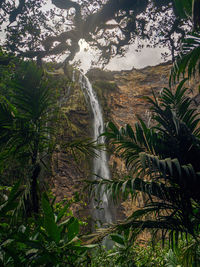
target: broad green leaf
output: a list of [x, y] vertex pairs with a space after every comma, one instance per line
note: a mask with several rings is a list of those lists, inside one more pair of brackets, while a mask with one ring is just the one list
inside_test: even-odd
[[118, 234], [111, 234], [110, 236], [113, 241], [119, 244], [124, 246], [125, 244], [123, 236], [122, 236]]
[[58, 243], [60, 239], [60, 230], [56, 224], [55, 219], [55, 217], [52, 209], [49, 202], [48, 202], [43, 193], [42, 198], [42, 207], [44, 214], [44, 227], [46, 231], [47, 232], [49, 237], [53, 240]]
[[68, 209], [69, 209], [70, 203], [67, 203], [61, 210], [58, 214], [57, 217], [57, 222], [59, 222], [63, 217]]
[[78, 219], [77, 219], [73, 217], [72, 217], [68, 223], [67, 232], [68, 230], [67, 234], [67, 238], [68, 242], [69, 242], [77, 236], [79, 232], [79, 224]]

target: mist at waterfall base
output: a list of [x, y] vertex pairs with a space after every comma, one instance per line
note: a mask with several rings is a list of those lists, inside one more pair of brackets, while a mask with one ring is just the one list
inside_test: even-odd
[[[80, 73], [79, 82], [83, 91], [87, 96], [90, 103], [92, 114], [93, 112], [93, 138], [95, 142], [97, 139], [99, 144], [104, 144], [105, 139], [103, 136], [99, 137], [102, 132], [103, 134], [104, 128], [103, 113], [97, 97], [88, 78], [84, 74]], [[115, 220], [115, 208], [112, 201], [109, 198], [106, 192], [102, 189], [100, 193], [99, 199], [93, 200], [91, 204], [92, 206], [92, 218], [96, 223], [98, 227], [111, 223]], [[97, 176], [108, 179], [110, 179], [110, 173], [108, 163], [107, 155], [105, 150], [101, 150], [97, 152], [97, 156], [93, 160], [93, 172], [95, 175], [91, 178], [95, 180]]]

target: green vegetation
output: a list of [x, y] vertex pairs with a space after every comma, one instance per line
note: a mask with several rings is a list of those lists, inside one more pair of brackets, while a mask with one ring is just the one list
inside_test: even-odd
[[98, 88], [103, 88], [105, 90], [109, 91], [113, 91], [117, 89], [117, 85], [113, 82], [98, 81], [96, 81], [93, 86], [97, 87]]
[[[185, 81], [199, 75], [199, 32], [194, 22], [194, 31], [187, 38], [182, 41], [182, 51], [174, 63], [170, 79], [170, 85], [178, 81], [177, 87], [163, 88], [159, 96], [153, 94], [153, 98], [146, 97], [145, 99], [151, 107], [151, 125], [139, 117], [134, 129], [129, 124], [119, 129], [111, 122], [107, 124], [107, 128], [104, 134], [116, 156], [125, 161], [129, 175], [113, 180], [100, 179], [91, 183], [91, 191], [95, 186], [103, 187], [112, 198], [127, 200], [130, 196], [134, 199], [139, 194], [144, 195], [143, 207], [135, 211], [124, 221], [114, 225], [107, 229], [105, 235], [109, 232], [113, 241], [120, 245], [122, 254], [118, 259], [119, 266], [129, 266], [128, 260], [128, 255], [132, 255], [130, 266], [140, 266], [134, 258], [133, 245], [144, 231], [151, 231], [152, 241], [162, 240], [164, 246], [167, 239], [170, 249], [160, 263], [153, 263], [147, 262], [143, 263], [141, 258], [141, 266], [200, 266], [200, 260], [199, 250], [200, 246], [200, 209], [199, 184], [200, 178], [199, 174], [200, 138], [200, 114], [188, 94], [190, 90], [184, 87]], [[195, 12], [191, 5], [189, 10], [186, 2], [176, 1], [181, 16], [192, 16], [195, 22]], [[184, 248], [180, 249], [179, 245], [182, 239], [186, 241], [189, 236], [190, 243], [185, 243]], [[104, 237], [104, 229], [96, 234], [96, 240]], [[144, 253], [149, 249], [143, 248]], [[127, 265], [123, 265], [125, 261]]]
[[[125, 0], [121, 1], [109, 0], [92, 0], [88, 1], [84, 0], [80, 2], [68, 0], [51, 0], [52, 7], [44, 0], [22, 0], [16, 1], [0, 0], [0, 29], [5, 31], [6, 35], [6, 39], [4, 43], [8, 51], [12, 51], [18, 55], [31, 59], [36, 57], [39, 64], [43, 59], [47, 59], [56, 55], [66, 54], [66, 62], [72, 61], [79, 50], [79, 39], [85, 39], [94, 49], [98, 49], [100, 55], [100, 59], [106, 64], [110, 58], [116, 55], [124, 55], [128, 44], [136, 43], [139, 51], [144, 46], [158, 47], [161, 45], [170, 49], [171, 54], [163, 56], [174, 56], [180, 48], [180, 40], [185, 37], [186, 32], [190, 30], [192, 19], [191, 12], [193, 3], [196, 16], [198, 18], [199, 9], [199, 0], [145, 0], [135, 1]], [[194, 23], [198, 27], [198, 19], [195, 18]], [[70, 14], [73, 8], [73, 16]], [[97, 62], [99, 57], [94, 60]], [[5, 28], [5, 22], [8, 22], [6, 26]], [[104, 38], [105, 42], [101, 42]]]
[[133, 199], [140, 192], [145, 195], [145, 199], [143, 207], [137, 210], [123, 222], [110, 227], [110, 233], [117, 232], [121, 235], [111, 235], [112, 239], [121, 245], [126, 246], [125, 237], [133, 244], [144, 230], [150, 230], [152, 235], [153, 241], [158, 240], [168, 241], [171, 248], [178, 246], [178, 242], [188, 236], [192, 239], [191, 244], [193, 248], [191, 256], [190, 252], [191, 262], [197, 266], [200, 264], [199, 249], [200, 202], [198, 189], [199, 187], [199, 165], [200, 141], [199, 114], [192, 106], [192, 100], [184, 95], [187, 89], [183, 88], [184, 81], [179, 84], [174, 93], [168, 89], [164, 87], [160, 97], [152, 99], [147, 97], [147, 101], [152, 104], [152, 126], [149, 127], [141, 118], [135, 126], [134, 130], [128, 125], [124, 128], [119, 129], [112, 123], [108, 124], [107, 131], [103, 134], [107, 137], [118, 156], [125, 160], [129, 172], [129, 176], [123, 177], [119, 180], [113, 180], [113, 181], [102, 179], [98, 182], [98, 186], [104, 186], [106, 191], [115, 199], [118, 198], [128, 199], [131, 195]]
[[[52, 77], [47, 74], [45, 70], [39, 67], [33, 62], [20, 60], [1, 51], [1, 62], [6, 63], [0, 65], [1, 78], [0, 83], [0, 169], [1, 180], [0, 201], [0, 266], [81, 266], [87, 259], [87, 250], [95, 246], [93, 245], [83, 246], [81, 241], [78, 235], [80, 230], [79, 228], [83, 223], [73, 216], [70, 209], [70, 202], [64, 203], [54, 203], [55, 199], [51, 202], [48, 198], [42, 186], [45, 178], [51, 174], [51, 156], [56, 147], [59, 124], [59, 120], [63, 110], [58, 106], [63, 93], [63, 88], [57, 88], [62, 82], [57, 79], [58, 82], [52, 81]], [[97, 146], [89, 139], [85, 140], [73, 140], [72, 142], [63, 144], [65, 149], [72, 150], [74, 154], [78, 151], [88, 156], [94, 156]]]
[[136, 242], [136, 243], [131, 246], [128, 250], [121, 246], [109, 251], [101, 248], [95, 248], [92, 255], [93, 259], [91, 267], [102, 267], [106, 266], [117, 267], [122, 267], [120, 266], [129, 267], [158, 267], [162, 266], [169, 267], [192, 266], [191, 262], [187, 265], [183, 265], [188, 255], [184, 255], [185, 248], [186, 246], [186, 242], [181, 242], [180, 246], [174, 250], [168, 248], [167, 246], [164, 248], [161, 247], [161, 243], [153, 247], [152, 243], [146, 244], [142, 246]]
[[33, 217], [23, 222], [23, 216], [18, 215], [17, 217], [13, 218], [13, 214], [18, 204], [18, 199], [20, 196], [20, 182], [13, 187], [13, 188], [8, 196], [7, 200], [1, 202], [0, 211], [1, 218], [0, 229], [1, 229], [0, 234], [1, 245], [0, 250], [0, 262], [1, 266], [62, 266], [86, 266], [82, 265], [87, 259], [87, 250], [96, 246], [93, 245], [83, 246], [78, 236], [80, 223], [76, 218], [72, 217], [65, 220], [62, 220], [69, 208], [69, 202], [61, 209], [55, 213], [53, 209], [53, 202], [51, 204], [45, 192], [42, 196], [41, 205], [42, 210], [37, 218]]
[[[139, 194], [144, 196], [144, 205], [123, 221], [116, 223], [87, 236], [82, 235], [81, 227], [84, 223], [75, 217], [70, 209], [71, 201], [56, 203], [56, 199], [43, 188], [42, 184], [51, 171], [51, 157], [57, 146], [59, 122], [62, 112], [60, 101], [67, 93], [64, 83], [74, 85], [70, 79], [54, 79], [51, 74], [33, 61], [18, 58], [0, 49], [0, 211], [0, 265], [9, 267], [24, 266], [79, 266], [148, 267], [152, 266], [179, 267], [200, 267], [200, 167], [199, 163], [200, 153], [200, 119], [199, 112], [185, 85], [186, 80], [198, 77], [200, 70], [200, 59], [199, 12], [199, 1], [174, 0], [173, 5], [171, 1], [167, 1], [170, 9], [176, 10], [178, 20], [191, 21], [194, 29], [189, 36], [182, 41], [182, 48], [173, 65], [169, 82], [170, 88], [163, 88], [159, 96], [154, 94], [152, 98], [145, 98], [151, 108], [151, 125], [139, 117], [134, 129], [129, 125], [119, 129], [110, 121], [104, 134], [115, 155], [125, 161], [129, 175], [113, 180], [100, 179], [96, 181], [90, 181], [91, 190], [102, 187], [114, 199], [134, 199]], [[62, 146], [72, 154], [77, 162], [77, 151], [87, 158], [97, 157], [96, 150], [102, 148], [89, 139], [81, 140], [66, 141]], [[18, 11], [9, 6], [9, 19], [12, 24], [19, 14], [24, 15], [23, 1], [19, 1]], [[111, 251], [104, 248], [101, 242], [106, 235], [115, 244]], [[39, 64], [42, 56], [51, 55], [47, 42], [44, 51], [38, 50], [36, 54]], [[112, 91], [116, 86], [102, 81], [95, 85]], [[79, 4], [69, 1], [69, 7], [76, 9], [75, 18], [81, 14]], [[144, 0], [140, 8], [135, 14], [141, 14], [148, 3]], [[141, 242], [141, 236], [145, 233], [151, 234], [151, 239]], [[19, 39], [18, 47], [24, 55], [28, 55]], [[119, 3], [117, 10], [128, 10], [127, 1], [124, 6]], [[34, 49], [29, 42], [29, 56], [33, 57]], [[14, 35], [11, 30], [10, 35], [10, 45]], [[127, 23], [125, 30], [134, 24]], [[0, 6], [5, 5], [5, 1], [0, 1]], [[32, 33], [39, 38], [39, 32]], [[109, 13], [107, 19], [113, 18]], [[38, 22], [44, 20], [40, 16]], [[28, 27], [29, 32], [34, 28]], [[87, 18], [84, 23], [89, 23]], [[79, 132], [74, 127], [74, 132]], [[17, 48], [12, 46], [10, 50]], [[49, 67], [52, 72], [50, 62]]]
[[[26, 205], [26, 212], [30, 214], [33, 212], [38, 214], [39, 208], [39, 202], [37, 190], [37, 181], [40, 174], [42, 164], [45, 164], [45, 158], [50, 154], [53, 147], [52, 138], [54, 129], [51, 122], [55, 121], [56, 115], [55, 98], [54, 92], [50, 88], [47, 79], [43, 73], [43, 70], [37, 67], [34, 63], [28, 62], [22, 62], [18, 61], [10, 74], [9, 72], [2, 81], [2, 87], [0, 103], [0, 121], [1, 125], [0, 140], [1, 147], [0, 151], [1, 163], [0, 170], [2, 176], [9, 177], [8, 167], [12, 172], [14, 167], [16, 170], [15, 178], [19, 179], [23, 179], [27, 187], [30, 188], [30, 194], [27, 194]], [[15, 166], [13, 166], [11, 162], [15, 162]]]

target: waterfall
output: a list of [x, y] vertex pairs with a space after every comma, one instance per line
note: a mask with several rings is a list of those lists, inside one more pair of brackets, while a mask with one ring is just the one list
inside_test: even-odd
[[[83, 91], [88, 97], [93, 115], [93, 138], [96, 142], [97, 138], [99, 143], [103, 144], [105, 137], [98, 138], [100, 134], [104, 131], [104, 124], [102, 111], [97, 97], [88, 78], [81, 72], [79, 81]], [[108, 197], [102, 188], [102, 192], [100, 192], [100, 200], [99, 198], [96, 204], [93, 199], [93, 212], [92, 216], [99, 226], [103, 223], [112, 223], [114, 214], [113, 204], [110, 202]], [[102, 151], [98, 151], [98, 157], [93, 159], [93, 173], [103, 178], [110, 179], [110, 174], [108, 164], [107, 155], [105, 150], [100, 150]], [[96, 179], [96, 176], [94, 175], [93, 179]], [[99, 207], [95, 209], [95, 206]]]

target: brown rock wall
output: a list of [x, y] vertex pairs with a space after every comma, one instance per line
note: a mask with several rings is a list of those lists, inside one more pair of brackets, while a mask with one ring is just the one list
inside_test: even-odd
[[[104, 81], [106, 85], [100, 84], [102, 88], [98, 88], [97, 94], [100, 96], [99, 90], [106, 98], [99, 97], [103, 102], [102, 106], [109, 108], [109, 116], [106, 116], [106, 112], [104, 113], [105, 117], [105, 121], [112, 121], [118, 126], [124, 126], [127, 124], [134, 126], [138, 115], [142, 118], [146, 120], [149, 118], [149, 107], [143, 98], [145, 96], [152, 96], [152, 89], [157, 95], [161, 90], [162, 88], [168, 86], [168, 81], [171, 65], [169, 64], [164, 64], [154, 67], [149, 67], [139, 70], [134, 69], [130, 71], [112, 72], [106, 72]], [[128, 172], [123, 161], [114, 155], [110, 155], [110, 168], [114, 179], [122, 179]], [[123, 218], [123, 216], [130, 216], [133, 211], [143, 204], [143, 199], [142, 195], [139, 195], [136, 201], [129, 200], [122, 203], [118, 213], [118, 219]], [[98, 70], [91, 70], [88, 75], [94, 85], [98, 84], [98, 76], [102, 81], [104, 74]], [[109, 83], [115, 84], [116, 90], [106, 90], [108, 82]]]
[[78, 84], [76, 83], [72, 83], [69, 95], [67, 97], [63, 96], [62, 103], [59, 126], [57, 134], [58, 146], [57, 144], [56, 150], [53, 155], [53, 163], [52, 192], [56, 197], [56, 201], [60, 202], [66, 199], [69, 201], [74, 200], [78, 194], [81, 200], [76, 203], [72, 204], [71, 209], [73, 213], [84, 221], [89, 221], [90, 215], [90, 207], [88, 199], [88, 193], [83, 190], [85, 186], [83, 180], [89, 179], [90, 173], [91, 161], [81, 153], [77, 152], [73, 153], [68, 144], [74, 141], [91, 137], [92, 133], [91, 122], [92, 120], [88, 106], [83, 93]]
[[[96, 69], [89, 71], [88, 76], [93, 85], [93, 87], [97, 94], [104, 112], [104, 122], [112, 121], [119, 127], [129, 123], [132, 127], [137, 120], [137, 115], [146, 120], [149, 120], [149, 107], [143, 98], [145, 96], [152, 96], [152, 90], [158, 95], [163, 87], [168, 87], [168, 81], [171, 65], [166, 63], [153, 67], [149, 67], [139, 70], [134, 69], [129, 71], [114, 72], [108, 71], [107, 72]], [[92, 118], [90, 108], [87, 103], [78, 83], [74, 83], [69, 96], [63, 104], [63, 111], [61, 127], [59, 132], [60, 144], [54, 156], [54, 186], [53, 191], [56, 195], [58, 201], [63, 200], [64, 197], [71, 198], [75, 192], [81, 192], [84, 186], [81, 181], [90, 178], [91, 170], [90, 164], [85, 157], [79, 156], [78, 164], [74, 160], [72, 155], [67, 149], [66, 143], [78, 138], [88, 137], [92, 137], [92, 126], [91, 128]], [[110, 158], [110, 167], [113, 177], [119, 177], [124, 175], [127, 171], [123, 162], [118, 158], [112, 155]], [[90, 217], [90, 208], [86, 199], [86, 204], [74, 206], [74, 211], [82, 217]], [[120, 218], [123, 211], [127, 216], [137, 206], [130, 201], [125, 202], [120, 210]], [[199, 94], [193, 99], [199, 103]], [[143, 201], [140, 196], [137, 203], [138, 205]], [[193, 82], [193, 88], [195, 88], [195, 82]]]
[[[117, 90], [107, 91], [105, 86], [98, 89], [100, 91], [106, 96], [104, 106], [109, 107], [109, 116], [105, 116], [105, 121], [112, 121], [119, 127], [128, 124], [132, 126], [137, 122], [137, 116], [138, 116], [147, 121], [150, 117], [150, 113], [149, 106], [143, 98], [145, 96], [152, 97], [152, 90], [157, 96], [164, 87], [169, 87], [169, 78], [171, 65], [170, 62], [153, 67], [149, 67], [139, 70], [134, 69], [129, 71], [113, 72], [105, 72], [105, 83], [114, 83]], [[124, 162], [112, 154], [110, 157], [110, 167], [113, 177], [118, 179], [129, 173], [126, 168]], [[144, 200], [142, 195], [139, 195], [136, 201], [132, 202], [131, 200], [124, 202], [121, 209], [128, 217], [138, 207], [143, 205]], [[194, 100], [194, 104], [197, 108], [200, 102], [199, 91], [199, 83], [194, 79], [189, 83], [185, 82], [185, 86], [192, 89], [187, 92]], [[91, 80], [97, 84], [98, 76], [102, 80], [104, 76], [102, 71], [91, 70], [88, 74]]]
[[140, 70], [134, 70], [120, 73], [114, 75], [114, 81], [117, 85], [119, 89], [117, 93], [113, 92], [108, 99], [108, 105], [112, 107], [111, 110], [111, 117], [114, 122], [119, 126], [123, 126], [126, 124], [134, 125], [137, 120], [137, 115], [141, 116], [144, 119], [148, 117], [148, 107], [143, 98], [145, 96], [152, 96], [152, 89], [155, 93], [159, 93], [162, 88], [168, 85], [168, 78], [171, 65], [167, 64], [153, 67], [148, 67], [144, 69]]

